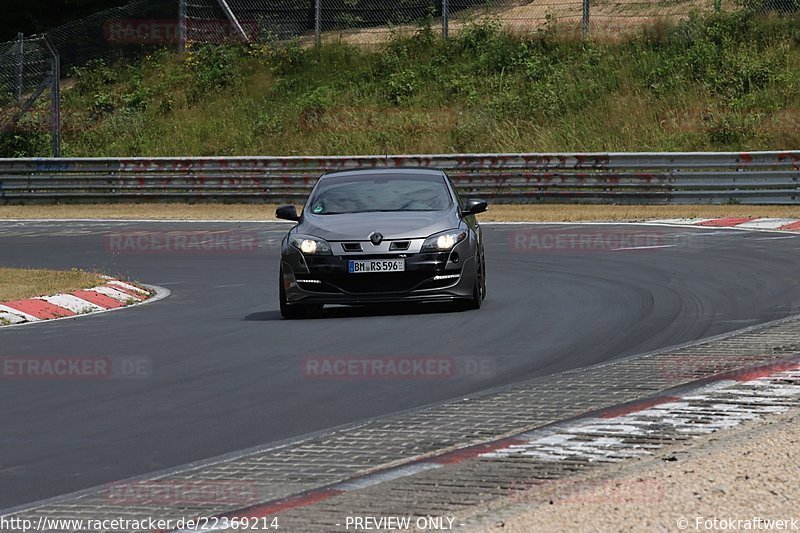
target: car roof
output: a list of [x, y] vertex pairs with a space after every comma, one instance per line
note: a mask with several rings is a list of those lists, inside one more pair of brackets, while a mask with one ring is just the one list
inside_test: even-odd
[[321, 178], [332, 176], [338, 177], [351, 175], [356, 176], [364, 174], [373, 175], [381, 175], [387, 177], [393, 175], [399, 176], [412, 174], [419, 175], [427, 175], [431, 177], [441, 177], [445, 174], [442, 170], [433, 168], [405, 167], [385, 168], [372, 168], [345, 170], [329, 171], [322, 175]]

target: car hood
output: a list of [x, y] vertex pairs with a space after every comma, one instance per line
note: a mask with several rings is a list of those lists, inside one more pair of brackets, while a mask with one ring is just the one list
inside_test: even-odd
[[459, 227], [460, 219], [454, 210], [429, 212], [377, 212], [323, 215], [304, 214], [302, 222], [293, 230], [298, 233], [312, 235], [330, 241], [366, 241], [373, 232], [380, 232], [386, 240], [424, 238], [438, 232]]

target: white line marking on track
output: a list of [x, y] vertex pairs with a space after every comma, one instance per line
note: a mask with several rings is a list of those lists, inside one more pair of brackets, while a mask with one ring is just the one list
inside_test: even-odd
[[673, 244], [668, 245], [655, 245], [649, 246], [627, 247], [614, 248], [610, 251], [620, 251], [635, 250], [656, 249], [674, 247], [678, 245]]
[[649, 222], [664, 224], [679, 224], [684, 225], [689, 224], [693, 225], [714, 220], [717, 219], [703, 218], [686, 218], [684, 219], [678, 218], [674, 219], [656, 219]]
[[422, 462], [400, 467], [387, 471], [365, 476], [365, 477], [343, 482], [335, 486], [336, 489], [347, 491], [357, 490], [378, 484], [384, 482], [419, 473], [424, 471], [442, 467], [444, 465], [430, 462]]

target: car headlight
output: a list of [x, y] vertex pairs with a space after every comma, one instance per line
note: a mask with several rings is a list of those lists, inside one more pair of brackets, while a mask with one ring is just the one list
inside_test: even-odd
[[305, 235], [293, 235], [290, 240], [290, 244], [306, 255], [330, 255], [332, 254], [330, 245], [324, 240], [316, 237]]
[[420, 251], [449, 251], [457, 244], [465, 239], [467, 235], [465, 231], [461, 230], [447, 230], [447, 231], [435, 234], [428, 237], [424, 242]]

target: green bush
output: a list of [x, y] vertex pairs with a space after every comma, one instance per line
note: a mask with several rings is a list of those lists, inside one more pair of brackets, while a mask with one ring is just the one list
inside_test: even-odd
[[0, 157], [8, 158], [29, 157], [45, 157], [50, 155], [50, 135], [46, 132], [35, 130], [18, 130], [7, 128], [0, 130]]
[[186, 65], [191, 77], [191, 100], [196, 101], [200, 96], [229, 87], [241, 81], [242, 70], [238, 67], [244, 56], [243, 47], [226, 44], [224, 45], [202, 45], [191, 49], [187, 54]]
[[114, 98], [109, 92], [98, 92], [93, 95], [91, 100], [90, 111], [94, 118], [99, 118], [106, 114], [113, 112], [115, 108]]
[[419, 88], [420, 82], [420, 78], [414, 70], [406, 69], [390, 75], [387, 85], [387, 98], [392, 104], [399, 105], [406, 103], [412, 98]]
[[83, 66], [73, 68], [71, 75], [75, 82], [74, 88], [79, 94], [84, 95], [94, 94], [119, 80], [118, 71], [110, 67], [101, 59], [90, 61]]
[[153, 95], [152, 89], [142, 82], [141, 78], [137, 78], [132, 84], [132, 87], [127, 91], [122, 94], [121, 99], [123, 108], [128, 111], [141, 111], [147, 108], [152, 99]]

